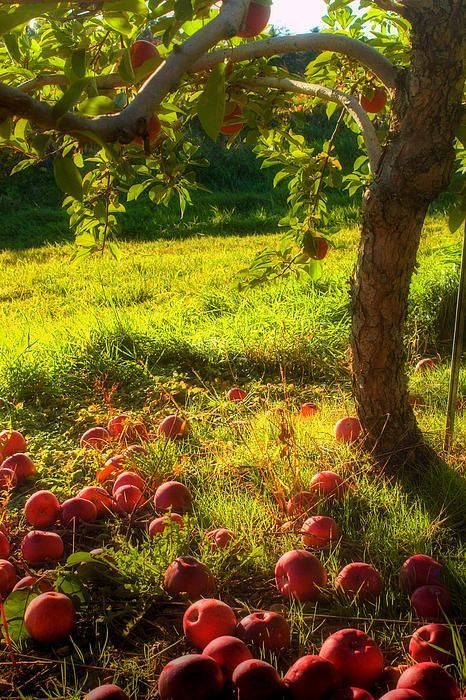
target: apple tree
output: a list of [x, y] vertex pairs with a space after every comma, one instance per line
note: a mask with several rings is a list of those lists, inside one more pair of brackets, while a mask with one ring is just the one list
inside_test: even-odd
[[[0, 146], [22, 156], [14, 172], [53, 157], [53, 168], [76, 238], [77, 256], [108, 248], [117, 256], [119, 224], [126, 202], [146, 195], [157, 206], [176, 198], [182, 214], [190, 203], [200, 157], [187, 127], [197, 117], [209, 139], [225, 133], [231, 142], [243, 139], [253, 145], [264, 166], [278, 167], [274, 182], [287, 181], [289, 208], [284, 239], [278, 250], [265, 250], [253, 261], [244, 279], [249, 285], [294, 272], [315, 277], [333, 224], [326, 200], [329, 188], [346, 187], [351, 195], [364, 189], [361, 235], [351, 290], [352, 318], [352, 390], [368, 447], [381, 461], [403, 462], [422, 448], [422, 437], [408, 401], [403, 335], [409, 287], [428, 205], [448, 187], [454, 170], [464, 170], [462, 131], [465, 64], [465, 0], [329, 0], [323, 31], [291, 36], [256, 37], [265, 29], [270, 13], [268, 0], [227, 0], [216, 5], [206, 0], [109, 0], [44, 2], [31, 0], [0, 3]], [[289, 118], [292, 111], [310, 110], [324, 100], [329, 118], [337, 111], [335, 132], [319, 153], [294, 131]], [[360, 152], [352, 173], [343, 177], [334, 138], [340, 128], [349, 128], [358, 133]], [[285, 53], [313, 51], [317, 56], [300, 75], [291, 74], [281, 62], [270, 60]], [[461, 199], [452, 216], [456, 226], [464, 219]]]

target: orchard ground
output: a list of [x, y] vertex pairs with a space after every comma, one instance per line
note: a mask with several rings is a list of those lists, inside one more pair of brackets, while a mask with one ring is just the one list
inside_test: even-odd
[[[24, 640], [14, 647], [17, 687], [25, 697], [81, 698], [83, 691], [105, 681], [118, 683], [135, 697], [156, 698], [156, 679], [166, 660], [190, 651], [181, 633], [182, 604], [169, 600], [160, 587], [166, 566], [179, 554], [192, 554], [206, 563], [217, 577], [219, 596], [238, 610], [240, 617], [255, 609], [284, 610], [292, 626], [292, 648], [274, 661], [283, 672], [300, 655], [318, 650], [323, 639], [338, 628], [355, 626], [365, 629], [382, 645], [387, 663], [400, 664], [407, 659], [406, 640], [421, 623], [411, 615], [408, 598], [399, 590], [398, 575], [402, 562], [412, 554], [425, 552], [442, 560], [453, 599], [451, 621], [459, 625], [466, 620], [465, 471], [466, 416], [460, 399], [454, 448], [437, 466], [424, 466], [416, 483], [404, 477], [396, 481], [373, 473], [367, 456], [333, 441], [335, 420], [353, 412], [348, 382], [349, 278], [355, 258], [358, 230], [343, 226], [324, 265], [321, 279], [311, 286], [306, 280], [281, 281], [240, 293], [232, 285], [234, 274], [246, 265], [256, 251], [273, 242], [276, 236], [197, 236], [181, 240], [124, 243], [120, 263], [104, 255], [70, 266], [68, 244], [0, 252], [0, 365], [1, 427], [10, 425], [25, 432], [37, 469], [36, 478], [17, 490], [3, 509], [3, 518], [13, 526], [13, 559], [22, 573], [18, 544], [27, 528], [21, 510], [28, 495], [39, 488], [53, 490], [61, 502], [95, 480], [99, 457], [79, 449], [79, 435], [124, 409], [145, 422], [153, 435], [163, 416], [180, 410], [192, 424], [189, 438], [173, 443], [152, 437], [148, 454], [136, 460], [152, 491], [163, 478], [178, 478], [191, 488], [195, 504], [184, 531], [175, 528], [154, 542], [145, 535], [151, 510], [132, 527], [118, 517], [66, 535], [66, 554], [105, 546], [114, 558], [110, 574], [90, 569], [85, 577], [76, 564], [60, 565], [53, 575], [83, 600], [73, 641], [51, 651]], [[341, 504], [322, 504], [315, 512], [335, 517], [343, 537], [330, 551], [319, 555], [332, 583], [339, 570], [350, 561], [369, 561], [381, 571], [386, 586], [378, 603], [359, 607], [339, 600], [332, 591], [318, 605], [284, 605], [273, 584], [273, 567], [283, 552], [302, 546], [299, 534], [283, 534], [278, 526], [286, 518], [279, 504], [292, 492], [305, 488], [316, 471], [336, 470], [356, 485]], [[458, 269], [448, 259], [460, 236], [448, 234], [445, 219], [438, 215], [429, 219], [411, 292], [408, 344], [412, 369], [421, 357], [439, 352], [439, 362], [432, 371], [411, 375], [411, 391], [423, 400], [415, 409], [422, 427], [434, 447], [441, 452], [449, 369], [448, 354]], [[227, 527], [237, 534], [238, 549], [211, 551], [205, 532], [214, 527]], [[12, 697], [13, 668], [5, 649], [2, 661], [1, 697]], [[238, 404], [226, 401], [226, 390], [236, 384], [248, 389], [247, 400]], [[297, 418], [299, 406], [309, 400], [321, 407], [315, 418]], [[465, 659], [458, 659], [457, 676], [466, 683]], [[466, 397], [466, 371], [461, 371], [460, 394]]]

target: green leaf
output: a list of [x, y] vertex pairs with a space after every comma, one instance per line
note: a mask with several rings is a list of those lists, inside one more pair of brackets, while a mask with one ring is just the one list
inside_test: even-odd
[[71, 67], [74, 74], [77, 79], [84, 78], [86, 73], [86, 52], [83, 48], [73, 52], [71, 59]]
[[203, 92], [198, 103], [198, 116], [202, 126], [211, 139], [215, 141], [218, 135], [225, 116], [225, 71], [226, 67], [223, 63], [217, 65], [212, 71], [207, 81]]
[[63, 192], [71, 196], [78, 201], [82, 201], [83, 196], [82, 181], [82, 177], [71, 156], [64, 158], [57, 156], [54, 159], [53, 164], [55, 179], [58, 186]]
[[29, 4], [12, 11], [0, 13], [0, 35], [4, 35], [25, 24], [44, 13], [51, 11], [57, 8], [59, 3], [55, 2], [45, 2], [43, 3], [39, 3]]
[[73, 83], [58, 102], [54, 106], [52, 111], [55, 118], [61, 117], [64, 113], [68, 111], [79, 101], [81, 96], [91, 79], [89, 78], [82, 78]]
[[32, 158], [28, 158], [28, 159], [23, 160], [16, 164], [12, 169], [10, 174], [13, 175], [26, 169], [34, 165], [36, 161]]
[[117, 111], [114, 101], [108, 97], [102, 96], [90, 98], [85, 100], [78, 105], [78, 108], [81, 114], [88, 116], [96, 116], [104, 114], [113, 113]]
[[109, 249], [111, 254], [114, 258], [115, 260], [120, 261], [122, 256], [121, 250], [118, 245], [115, 241], [110, 241], [108, 244]]
[[[25, 638], [30, 637], [24, 625], [24, 615], [27, 605], [38, 595], [27, 588], [10, 593], [4, 603], [4, 610], [7, 623], [8, 633], [12, 641], [17, 642]], [[1, 623], [1, 628], [3, 632], [3, 637], [5, 637], [5, 629], [2, 618]]]
[[148, 12], [147, 6], [144, 0], [112, 0], [112, 2], [105, 3], [105, 11], [110, 10], [114, 12], [131, 12], [135, 14], [142, 16], [146, 16]]
[[130, 37], [133, 31], [133, 28], [127, 17], [123, 14], [114, 13], [106, 12], [104, 19], [104, 24], [108, 25], [112, 29], [117, 32], [125, 36]]
[[67, 566], [78, 564], [84, 562], [95, 561], [91, 553], [82, 551], [78, 551], [68, 556], [66, 563]]
[[462, 225], [466, 218], [466, 210], [461, 207], [457, 207], [450, 210], [449, 215], [449, 228], [452, 233], [459, 229], [461, 225]]
[[183, 22], [187, 21], [192, 19], [193, 15], [193, 9], [191, 0], [176, 0], [175, 5], [175, 17], [178, 21]]
[[7, 118], [0, 122], [0, 140], [4, 140], [8, 141], [10, 139], [11, 133], [12, 122], [11, 119]]
[[21, 53], [19, 47], [18, 37], [13, 34], [6, 34], [3, 36], [3, 40], [9, 55], [13, 61], [20, 63], [22, 59]]
[[75, 607], [78, 607], [85, 602], [87, 598], [86, 593], [80, 580], [73, 571], [68, 571], [59, 575], [55, 582], [55, 589], [60, 592], [70, 597]]

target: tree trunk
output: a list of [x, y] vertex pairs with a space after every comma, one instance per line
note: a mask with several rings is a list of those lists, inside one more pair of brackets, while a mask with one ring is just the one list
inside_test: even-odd
[[413, 45], [411, 66], [400, 75], [393, 108], [393, 125], [374, 180], [365, 195], [362, 232], [357, 263], [352, 282], [353, 323], [352, 328], [353, 391], [359, 416], [365, 433], [365, 445], [380, 462], [398, 464], [404, 462], [422, 446], [422, 437], [408, 399], [403, 336], [409, 289], [424, 221], [430, 203], [449, 185], [454, 159], [454, 137], [461, 121], [464, 84], [465, 34], [464, 30], [465, 0], [436, 0], [435, 9], [410, 11]]

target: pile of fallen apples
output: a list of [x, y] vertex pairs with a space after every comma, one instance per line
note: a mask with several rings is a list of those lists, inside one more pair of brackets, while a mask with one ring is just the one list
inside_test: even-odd
[[[239, 700], [374, 700], [375, 696], [384, 700], [457, 700], [461, 694], [456, 681], [444, 666], [455, 663], [455, 640], [449, 625], [434, 623], [420, 627], [411, 637], [408, 651], [416, 665], [394, 668], [385, 666], [384, 655], [375, 640], [359, 629], [340, 629], [325, 640], [318, 655], [304, 655], [293, 664], [282, 678], [274, 667], [253, 654], [278, 654], [290, 646], [291, 632], [285, 616], [273, 611], [254, 612], [238, 621], [235, 611], [224, 602], [211, 597], [217, 588], [214, 577], [206, 565], [192, 556], [179, 556], [167, 568], [162, 586], [170, 597], [195, 601], [183, 614], [183, 628], [186, 639], [196, 652], [170, 661], [161, 672], [158, 688], [161, 700], [225, 700], [233, 696]], [[36, 594], [25, 609], [24, 624], [32, 639], [43, 644], [53, 644], [69, 637], [76, 625], [76, 612], [70, 597], [55, 591], [47, 575], [29, 571], [63, 559], [65, 546], [61, 535], [48, 529], [58, 524], [71, 529], [109, 517], [131, 518], [151, 501], [157, 515], [148, 524], [149, 537], [160, 537], [168, 527], [185, 527], [183, 516], [192, 509], [192, 497], [188, 488], [179, 481], [165, 481], [148, 497], [146, 480], [136, 471], [125, 470], [125, 462], [134, 452], [145, 452], [149, 434], [144, 424], [123, 413], [110, 419], [107, 427], [94, 427], [84, 433], [80, 443], [83, 449], [105, 450], [116, 440], [120, 450], [95, 473], [98, 484], [86, 486], [61, 504], [51, 491], [41, 490], [31, 494], [24, 506], [24, 519], [33, 529], [25, 534], [20, 547], [29, 574], [19, 580], [14, 566], [9, 562], [10, 544], [6, 528], [0, 532], [0, 594], [4, 600], [12, 591], [28, 588]], [[288, 519], [281, 527], [282, 531], [300, 531], [304, 546], [317, 550], [328, 549], [341, 538], [340, 528], [332, 517], [309, 514], [319, 503], [346, 498], [353, 486], [335, 472], [325, 471], [314, 475], [307, 490], [293, 494], [285, 506]], [[413, 612], [420, 617], [439, 618], [450, 608], [450, 595], [441, 580], [442, 565], [427, 555], [417, 554], [406, 560], [400, 571], [400, 586], [410, 597]], [[275, 566], [275, 586], [284, 599], [301, 603], [319, 600], [326, 592], [328, 575], [317, 556], [306, 549], [295, 549], [282, 554]], [[33, 460], [23, 452], [28, 448], [24, 436], [16, 430], [0, 431], [0, 490], [14, 489], [36, 471]], [[383, 579], [375, 567], [365, 562], [350, 562], [340, 571], [334, 582], [335, 593], [357, 603], [374, 602], [383, 590]], [[167, 439], [186, 438], [190, 425], [178, 415], [170, 415], [158, 425], [157, 435]], [[353, 444], [362, 431], [356, 417], [344, 417], [335, 426], [335, 439]], [[224, 527], [205, 533], [213, 549], [237, 546], [234, 533]], [[101, 685], [86, 696], [88, 700], [128, 697], [117, 685]], [[227, 394], [230, 401], [244, 401], [247, 393], [236, 386]], [[319, 408], [309, 402], [301, 407], [301, 417], [311, 417]]]

